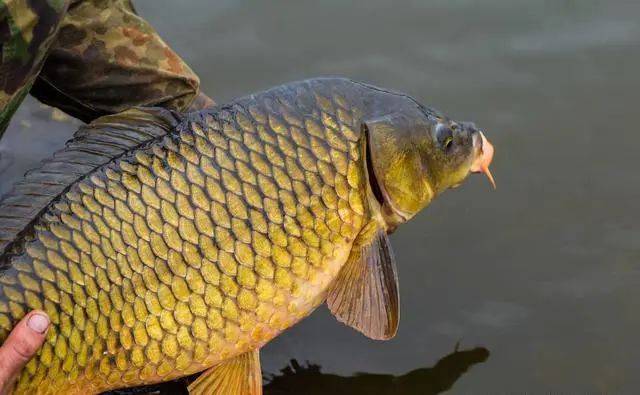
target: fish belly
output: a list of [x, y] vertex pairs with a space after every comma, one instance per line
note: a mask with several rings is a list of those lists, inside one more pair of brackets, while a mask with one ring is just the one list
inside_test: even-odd
[[168, 380], [200, 371], [241, 353], [259, 347], [302, 318], [325, 300], [326, 291], [350, 252], [350, 246], [366, 218], [363, 168], [351, 110], [334, 98], [312, 94], [316, 110], [303, 112], [292, 102], [253, 98], [215, 113], [204, 113], [181, 124], [175, 131], [106, 164], [75, 183], [32, 222], [0, 262], [0, 341], [4, 340], [15, 323], [31, 309], [44, 309], [53, 320], [44, 345], [22, 372], [15, 394], [89, 393]]

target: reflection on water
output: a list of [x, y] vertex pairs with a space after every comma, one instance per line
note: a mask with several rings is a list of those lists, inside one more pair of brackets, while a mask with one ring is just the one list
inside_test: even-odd
[[[473, 121], [484, 129], [498, 150], [492, 167], [499, 189], [493, 193], [480, 177], [473, 177], [458, 190], [444, 193], [431, 206], [391, 236], [398, 263], [402, 319], [397, 337], [385, 343], [372, 342], [342, 325], [323, 308], [261, 349], [264, 372], [276, 372], [292, 359], [312, 361], [345, 378], [358, 371], [399, 373], [437, 362], [424, 356], [448, 355], [456, 341], [485, 345], [493, 354], [481, 369], [472, 369], [453, 386], [456, 393], [638, 393], [640, 360], [632, 350], [640, 349], [640, 172], [638, 168], [638, 93], [640, 89], [640, 0], [358, 0], [346, 1], [134, 0], [138, 9], [199, 74], [205, 91], [219, 102], [283, 82], [321, 75], [342, 75], [408, 93], [458, 119]], [[0, 149], [13, 152], [12, 163], [0, 173], [0, 194], [25, 172], [62, 145], [78, 126], [54, 120], [32, 100], [21, 107], [0, 144]]]
[[[425, 395], [438, 394], [451, 389], [457, 380], [473, 366], [485, 362], [488, 358], [490, 353], [486, 348], [480, 347], [459, 351], [456, 346], [455, 351], [441, 358], [431, 367], [419, 368], [401, 375], [363, 373], [357, 373], [349, 377], [321, 372], [321, 366], [307, 362], [304, 366], [294, 359], [277, 374], [265, 374], [264, 395], [372, 395]], [[127, 395], [142, 394], [177, 395], [188, 394], [186, 387], [197, 375], [163, 384], [109, 392], [103, 395]]]
[[489, 356], [489, 351], [481, 347], [454, 352], [440, 359], [434, 366], [416, 369], [404, 374], [396, 376], [387, 374], [358, 373], [351, 376], [342, 376], [333, 374], [321, 373], [321, 366], [307, 363], [304, 367], [293, 359], [290, 365], [281, 370], [280, 374], [268, 378], [268, 383], [264, 388], [265, 395], [292, 395], [296, 394], [319, 395], [329, 394], [334, 395], [424, 395], [437, 394], [451, 389], [456, 381], [474, 365], [485, 362]]

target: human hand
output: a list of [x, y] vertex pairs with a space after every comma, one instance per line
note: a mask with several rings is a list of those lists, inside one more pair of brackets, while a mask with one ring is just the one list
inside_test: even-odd
[[0, 395], [7, 395], [11, 390], [21, 370], [27, 363], [37, 352], [44, 342], [46, 333], [50, 323], [48, 316], [43, 311], [32, 311], [25, 316], [14, 328], [0, 348]]

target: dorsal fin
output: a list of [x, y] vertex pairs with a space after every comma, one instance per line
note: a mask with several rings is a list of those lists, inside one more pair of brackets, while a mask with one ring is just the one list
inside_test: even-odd
[[49, 203], [68, 189], [74, 182], [88, 173], [133, 149], [155, 138], [163, 136], [175, 128], [179, 120], [178, 115], [168, 110], [160, 108], [133, 108], [120, 113], [102, 117], [87, 125], [80, 128], [62, 150], [58, 151], [50, 158], [43, 161], [39, 167], [28, 172], [0, 201], [0, 257], [7, 250], [18, 234], [24, 230]]

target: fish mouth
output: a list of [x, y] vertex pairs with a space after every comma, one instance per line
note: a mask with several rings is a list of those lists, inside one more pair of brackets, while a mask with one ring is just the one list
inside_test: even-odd
[[495, 190], [496, 188], [496, 183], [489, 169], [489, 165], [491, 164], [495, 150], [493, 146], [486, 138], [482, 132], [480, 131], [473, 135], [473, 143], [476, 152], [476, 156], [470, 167], [470, 172], [475, 173], [484, 173]]
[[380, 182], [373, 164], [373, 158], [369, 133], [366, 130], [366, 163], [367, 177], [370, 189], [375, 199], [378, 203], [380, 207], [380, 212], [388, 228], [386, 232], [391, 233], [396, 229], [398, 225], [409, 220], [411, 215], [395, 207], [386, 190], [382, 182]]

